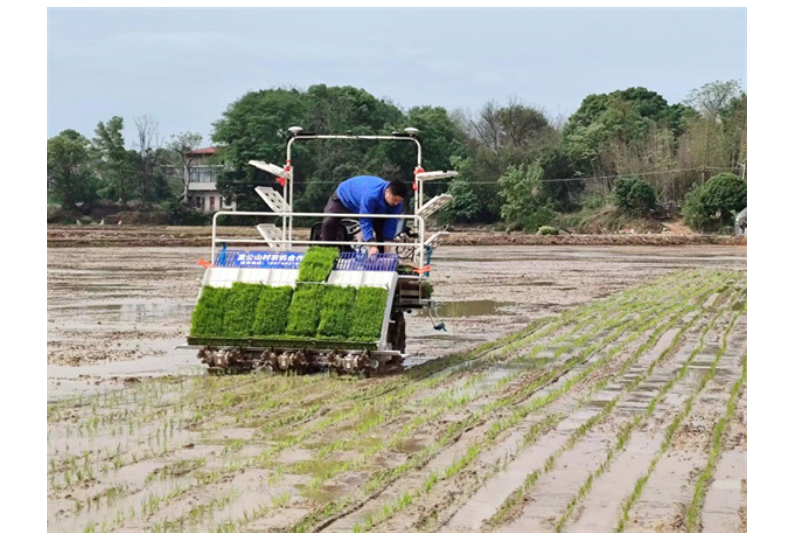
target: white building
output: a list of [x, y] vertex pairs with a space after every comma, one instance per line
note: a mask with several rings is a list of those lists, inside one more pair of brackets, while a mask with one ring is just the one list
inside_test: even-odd
[[186, 155], [191, 165], [184, 167], [184, 175], [188, 187], [185, 201], [190, 207], [203, 212], [215, 212], [221, 210], [236, 210], [236, 202], [224, 200], [216, 185], [219, 172], [223, 169], [222, 165], [210, 164], [212, 158], [216, 153], [216, 148], [208, 147], [194, 150]]

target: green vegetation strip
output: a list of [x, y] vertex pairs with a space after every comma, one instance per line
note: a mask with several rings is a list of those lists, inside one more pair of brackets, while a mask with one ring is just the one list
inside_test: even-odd
[[222, 335], [224, 323], [225, 304], [229, 289], [206, 286], [202, 290], [200, 298], [192, 316], [192, 320], [191, 335], [200, 336], [213, 336]]
[[[508, 496], [496, 512], [486, 523], [486, 529], [491, 530], [501, 525], [512, 515], [513, 511], [524, 499], [526, 495], [536, 482], [541, 474], [552, 470], [556, 460], [563, 452], [572, 448], [583, 435], [587, 433], [589, 429], [601, 421], [612, 411], [619, 399], [634, 389], [646, 379], [660, 360], [664, 356], [677, 345], [673, 342], [656, 361], [652, 363], [644, 373], [635, 379], [619, 394], [601, 409], [599, 413], [577, 428], [563, 446], [548, 458], [541, 469], [537, 469], [527, 476], [523, 484]], [[655, 345], [663, 333], [675, 325], [684, 314], [699, 308], [699, 302], [691, 306], [686, 306], [672, 316], [668, 323], [656, 329], [648, 342], [633, 354], [631, 359], [616, 376], [621, 375], [641, 354]], [[637, 331], [637, 335], [647, 330], [653, 327], [660, 321], [654, 320], [642, 330]], [[694, 318], [676, 336], [681, 336], [695, 322]], [[590, 397], [593, 393], [589, 393], [579, 404]], [[701, 297], [709, 295], [711, 291], [706, 291]]]
[[[337, 337], [346, 338], [349, 334], [351, 319], [349, 314], [353, 311], [356, 300], [356, 289], [352, 287], [328, 286], [325, 292], [320, 312], [320, 320], [317, 333], [321, 337], [326, 337], [330, 338]], [[379, 328], [375, 338], [380, 336]], [[382, 317], [380, 320], [382, 324]]]
[[288, 321], [288, 312], [292, 299], [294, 290], [291, 286], [271, 287], [263, 286], [260, 293], [259, 300], [255, 310], [255, 320], [252, 329], [252, 335], [257, 336], [278, 336], [285, 332]]
[[[605, 356], [593, 364], [585, 371], [568, 380], [563, 386], [542, 397], [537, 398], [528, 404], [517, 408], [507, 418], [495, 421], [487, 431], [487, 441], [478, 444], [488, 445], [493, 443], [498, 435], [515, 425], [530, 413], [551, 403], [566, 393], [573, 385], [587, 376], [605, 362], [611, 359], [618, 350], [623, 350], [627, 343], [612, 350]], [[366, 531], [375, 525], [390, 518], [395, 510], [403, 509], [406, 501], [402, 500], [403, 504], [396, 507], [386, 505], [386, 511], [382, 510], [366, 517], [364, 524], [357, 524], [359, 530]], [[632, 357], [636, 360], [643, 350], [652, 345], [644, 344]], [[628, 342], [640, 336], [643, 331], [638, 331], [629, 338]], [[654, 343], [660, 336], [661, 332], [656, 332], [655, 339], [650, 341]], [[552, 380], [558, 379], [560, 374], [554, 373]], [[653, 319], [647, 327], [657, 322], [658, 319]], [[450, 477], [448, 470], [445, 479]], [[623, 369], [627, 369], [628, 362]], [[676, 323], [676, 318], [671, 320]], [[538, 382], [542, 385], [542, 380]], [[544, 422], [549, 422], [548, 418]], [[463, 466], [467, 465], [467, 461]]]
[[298, 284], [296, 288], [293, 297], [288, 313], [287, 335], [298, 336], [312, 337], [317, 333], [317, 329], [319, 322], [320, 312], [326, 287], [321, 285]]
[[262, 285], [245, 283], [233, 283], [226, 300], [223, 327], [223, 334], [230, 337], [247, 337], [252, 335], [257, 307], [259, 303]]
[[[446, 430], [446, 435], [437, 443], [424, 449], [401, 467], [384, 472], [384, 476], [374, 476], [371, 482], [366, 484], [356, 492], [345, 498], [329, 504], [299, 521], [291, 530], [298, 532], [323, 527], [322, 521], [331, 521], [337, 519], [339, 513], [349, 513], [364, 503], [359, 498], [367, 498], [383, 489], [398, 478], [408, 470], [420, 467], [449, 444], [453, 443], [462, 432], [457, 430], [467, 430], [480, 423], [494, 410], [513, 406], [532, 394], [540, 388], [556, 380], [586, 358], [590, 354], [602, 345], [596, 344], [588, 349], [586, 353], [569, 361], [562, 367], [540, 378], [533, 384], [516, 389], [509, 395], [484, 405], [479, 411], [470, 415], [464, 419], [449, 425]], [[538, 399], [534, 404], [537, 407], [546, 405], [567, 391], [573, 383], [581, 379], [583, 375], [564, 386], [560, 391]], [[673, 305], [679, 301], [675, 299], [669, 305]], [[471, 398], [462, 400], [467, 403]], [[625, 330], [618, 330], [617, 335]]]
[[697, 486], [694, 491], [694, 497], [686, 513], [686, 520], [688, 532], [699, 532], [702, 527], [702, 505], [717, 465], [721, 459], [721, 455], [724, 448], [724, 433], [735, 415], [742, 389], [749, 379], [749, 356], [743, 356], [743, 372], [740, 379], [735, 383], [730, 394], [730, 400], [727, 404], [727, 412], [717, 425], [713, 437], [708, 465], [697, 480]]
[[[583, 500], [591, 489], [594, 480], [608, 470], [616, 457], [624, 448], [630, 439], [633, 429], [643, 421], [650, 417], [654, 411], [657, 404], [667, 393], [686, 373], [691, 363], [704, 346], [704, 340], [717, 321], [727, 309], [723, 308], [706, 327], [701, 335], [698, 347], [694, 349], [674, 378], [666, 382], [657, 395], [653, 398], [645, 411], [634, 416], [631, 421], [620, 430], [615, 444], [609, 447], [606, 458], [594, 472], [589, 475], [577, 494], [569, 501], [564, 513], [555, 526], [556, 532], [561, 532], [565, 525], [572, 515], [579, 502]], [[676, 347], [683, 330], [675, 336], [672, 343], [651, 366], [651, 369]], [[694, 321], [692, 320], [686, 328], [690, 327]], [[642, 380], [646, 379], [643, 375]]]
[[309, 249], [301, 262], [297, 280], [301, 283], [322, 283], [327, 281], [336, 260], [339, 256], [339, 252], [338, 248], [328, 247], [320, 247], [316, 246]]
[[309, 339], [332, 339], [336, 341], [375, 342], [380, 337], [389, 290], [377, 287], [362, 287], [358, 288], [329, 285], [299, 283], [294, 290], [290, 287], [275, 287], [246, 283], [234, 283], [230, 289], [205, 287], [194, 312], [188, 344], [200, 344], [253, 346], [254, 341], [261, 346], [277, 346], [276, 342], [296, 340], [304, 342]]
[[[664, 436], [664, 442], [661, 448], [655, 456], [646, 474], [637, 481], [632, 493], [626, 500], [622, 508], [622, 516], [615, 532], [623, 533], [630, 519], [631, 510], [641, 497], [647, 484], [662, 458], [671, 447], [678, 429], [691, 412], [694, 406], [694, 402], [705, 389], [716, 374], [716, 370], [727, 349], [727, 339], [739, 317], [744, 314], [742, 310], [733, 319], [724, 335], [723, 343], [707, 375], [698, 386], [696, 392], [686, 401], [686, 405], [682, 412], [677, 415]], [[676, 379], [684, 377], [689, 370], [683, 369]]]

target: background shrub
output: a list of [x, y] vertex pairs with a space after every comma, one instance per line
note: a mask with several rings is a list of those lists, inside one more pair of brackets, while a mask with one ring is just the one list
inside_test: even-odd
[[616, 205], [622, 210], [628, 213], [640, 215], [646, 215], [656, 208], [656, 198], [655, 191], [645, 182], [637, 178], [619, 178], [616, 182], [612, 194]]

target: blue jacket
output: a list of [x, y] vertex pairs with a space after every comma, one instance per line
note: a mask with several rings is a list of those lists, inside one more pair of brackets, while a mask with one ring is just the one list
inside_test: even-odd
[[[369, 214], [402, 214], [403, 203], [390, 207], [385, 200], [385, 191], [389, 182], [378, 177], [370, 176], [358, 176], [348, 179], [340, 184], [336, 191], [341, 203], [352, 213]], [[393, 240], [397, 232], [399, 219], [387, 219], [383, 228], [384, 241]], [[365, 241], [371, 241], [375, 238], [371, 218], [360, 218], [360, 225]]]

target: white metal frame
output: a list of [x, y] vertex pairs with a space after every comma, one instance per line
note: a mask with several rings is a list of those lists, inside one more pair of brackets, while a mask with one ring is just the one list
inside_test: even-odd
[[[300, 140], [368, 140], [372, 141], [383, 140], [414, 142], [417, 148], [417, 167], [421, 168], [422, 160], [422, 148], [421, 143], [416, 137], [409, 135], [404, 136], [368, 135], [317, 135], [311, 134], [301, 135], [297, 128], [290, 128], [293, 134], [287, 142], [286, 155], [286, 165], [289, 169], [284, 187], [284, 196], [290, 208], [293, 208], [294, 182], [294, 171], [291, 160], [293, 142]], [[418, 180], [418, 192], [414, 200], [414, 214], [417, 214], [423, 199], [423, 181]], [[291, 217], [284, 222], [284, 229], [285, 237], [291, 240], [292, 230], [292, 221]], [[350, 216], [354, 217], [369, 217], [367, 216]]]
[[[382, 214], [339, 214], [292, 212], [256, 212], [218, 211], [213, 216], [212, 225], [211, 262], [214, 266], [217, 243], [236, 244], [266, 244], [272, 246], [273, 240], [254, 238], [217, 238], [217, 217], [224, 215], [240, 216], [281, 217], [285, 221], [294, 217], [324, 217], [353, 218], [384, 218]], [[424, 267], [424, 248], [425, 226], [424, 217], [417, 215], [395, 214], [388, 217], [403, 220], [413, 219], [418, 225], [418, 237], [416, 242], [366, 242], [365, 245], [371, 246], [416, 247], [419, 257], [419, 269]], [[289, 238], [278, 242], [281, 251], [296, 245], [335, 245], [340, 246], [358, 244], [358, 240], [348, 241], [326, 241], [296, 240]]]
[[[283, 188], [283, 201], [275, 201], [271, 195], [276, 192], [274, 188], [266, 188], [266, 194], [262, 188], [256, 188], [256, 191], [275, 212], [280, 212], [284, 219], [281, 235], [284, 241], [292, 241], [293, 217], [300, 215], [293, 213], [284, 213], [293, 209], [294, 197], [294, 169], [292, 165], [292, 146], [296, 140], [351, 140], [374, 141], [384, 140], [412, 142], [417, 146], [417, 162], [414, 172], [414, 180], [416, 184], [416, 194], [414, 198], [414, 216], [423, 215], [428, 209], [424, 208], [423, 193], [424, 182], [444, 178], [451, 178], [457, 176], [457, 171], [435, 171], [425, 172], [422, 168], [422, 148], [421, 141], [417, 138], [418, 130], [410, 127], [405, 129], [406, 135], [334, 135], [302, 134], [302, 128], [298, 127], [289, 128], [290, 135], [286, 147], [286, 163], [284, 167], [257, 160], [250, 160], [249, 164], [259, 169], [270, 173], [284, 181]], [[445, 205], [450, 198], [443, 198], [431, 209], [434, 211]], [[369, 216], [349, 214], [343, 217], [369, 217]], [[300, 214], [307, 217], [313, 214]], [[324, 217], [330, 214], [319, 214]], [[366, 245], [382, 245], [372, 243]], [[343, 216], [333, 214], [337, 217]]]

